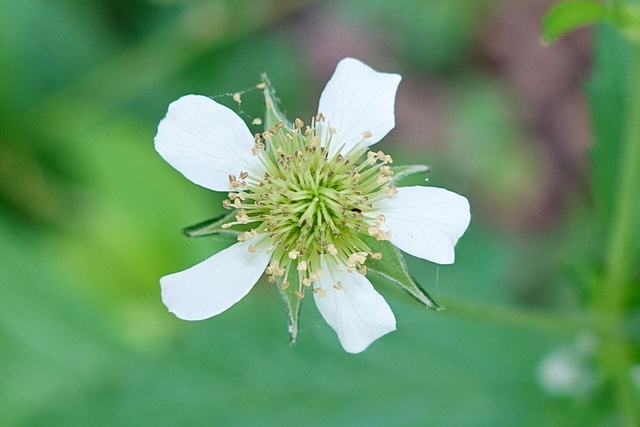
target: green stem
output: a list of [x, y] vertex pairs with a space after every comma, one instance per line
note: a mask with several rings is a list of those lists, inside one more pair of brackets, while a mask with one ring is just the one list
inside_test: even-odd
[[627, 286], [635, 269], [633, 249], [640, 191], [640, 51], [635, 49], [632, 69], [630, 75], [632, 79], [627, 116], [627, 125], [624, 144], [622, 148], [620, 170], [617, 183], [617, 189], [614, 202], [615, 207], [608, 249], [607, 266], [605, 281], [607, 290], [605, 294], [606, 304], [615, 313], [621, 308], [625, 299]]
[[545, 312], [537, 312], [531, 310], [503, 307], [448, 298], [441, 298], [440, 302], [445, 309], [444, 314], [449, 313], [459, 318], [465, 318], [473, 320], [491, 321], [504, 324], [557, 334], [569, 335], [582, 331], [595, 329], [599, 325], [591, 323], [591, 319], [577, 315], [573, 316], [561, 315]]
[[601, 288], [595, 300], [595, 308], [598, 322], [609, 331], [603, 338], [602, 353], [604, 368], [615, 382], [621, 414], [628, 425], [636, 425], [640, 419], [635, 401], [634, 390], [630, 377], [630, 370], [632, 363], [628, 341], [622, 338], [621, 333], [623, 326], [625, 308], [635, 269], [633, 246], [635, 241], [640, 194], [640, 51], [636, 47], [630, 74], [631, 80], [624, 138], [620, 161], [620, 165], [614, 202], [614, 210], [607, 249], [606, 267]]

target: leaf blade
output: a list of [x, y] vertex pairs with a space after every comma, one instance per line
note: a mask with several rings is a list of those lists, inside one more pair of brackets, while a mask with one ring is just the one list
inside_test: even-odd
[[563, 35], [578, 28], [605, 20], [607, 16], [607, 10], [604, 5], [595, 1], [587, 0], [568, 0], [557, 4], [550, 8], [544, 16], [542, 22], [542, 27], [541, 42], [546, 45], [550, 44]]

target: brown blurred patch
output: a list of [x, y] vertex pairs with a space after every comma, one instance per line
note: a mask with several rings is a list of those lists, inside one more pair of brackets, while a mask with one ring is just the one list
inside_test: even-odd
[[583, 83], [591, 67], [590, 50], [591, 35], [589, 30], [580, 30], [563, 37], [552, 45], [545, 47], [540, 44], [540, 22], [544, 12], [555, 2], [551, 0], [527, 0], [515, 2], [505, 2], [488, 22], [477, 42], [478, 53], [485, 66], [507, 83], [515, 94], [514, 105], [531, 142], [542, 152], [545, 165], [545, 190], [541, 208], [527, 221], [533, 226], [546, 224], [555, 217], [576, 192], [584, 192], [586, 187], [587, 161], [586, 154], [591, 137]]

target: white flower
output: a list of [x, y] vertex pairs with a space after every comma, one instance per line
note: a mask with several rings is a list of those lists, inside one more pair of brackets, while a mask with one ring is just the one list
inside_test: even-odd
[[224, 226], [241, 228], [237, 243], [189, 269], [162, 277], [162, 299], [170, 311], [185, 320], [201, 320], [223, 312], [244, 297], [264, 272], [274, 282], [301, 298], [311, 288], [317, 306], [327, 323], [335, 330], [344, 349], [353, 353], [361, 352], [376, 339], [395, 329], [395, 318], [389, 306], [366, 277], [366, 258], [379, 259], [361, 240], [362, 234], [389, 241], [404, 252], [440, 264], [454, 263], [454, 245], [466, 229], [470, 220], [469, 205], [464, 197], [440, 188], [418, 186], [397, 188], [392, 185], [391, 157], [383, 152], [368, 151], [367, 147], [379, 141], [395, 126], [394, 111], [395, 94], [401, 78], [396, 74], [379, 73], [355, 59], [347, 58], [340, 62], [320, 98], [317, 117], [306, 127], [298, 118], [289, 129], [282, 124], [262, 134], [252, 135], [242, 119], [231, 110], [204, 96], [186, 95], [171, 104], [155, 138], [155, 147], [163, 158], [192, 182], [215, 191], [230, 191], [224, 207], [237, 209], [234, 220]]

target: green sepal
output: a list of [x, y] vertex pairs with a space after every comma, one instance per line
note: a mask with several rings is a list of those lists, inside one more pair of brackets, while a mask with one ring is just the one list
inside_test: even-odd
[[221, 226], [226, 223], [234, 220], [235, 210], [233, 210], [219, 216], [196, 224], [183, 229], [182, 232], [189, 237], [201, 237], [213, 235], [223, 235], [233, 237], [237, 236], [241, 230], [223, 229]]
[[604, 4], [590, 0], [568, 0], [557, 4], [550, 8], [543, 17], [542, 24], [542, 28], [541, 43], [546, 45], [551, 43], [561, 36], [580, 27], [597, 23], [607, 18], [608, 12]]
[[368, 259], [366, 263], [367, 267], [367, 272], [372, 272], [378, 275], [400, 287], [428, 308], [437, 311], [442, 309], [418, 283], [410, 274], [403, 256], [389, 241], [380, 241], [373, 237], [369, 236], [360, 236], [363, 242], [374, 252], [380, 252], [382, 256], [381, 260]]
[[[392, 182], [394, 183], [406, 177], [417, 174], [423, 173], [427, 174], [430, 170], [430, 167], [426, 165], [402, 165], [400, 166], [391, 166], [391, 169], [393, 172]], [[427, 179], [425, 177], [425, 182]]]
[[[292, 344], [296, 342], [297, 338], [299, 321], [299, 316], [302, 299], [298, 297], [295, 293], [297, 289], [298, 279], [297, 272], [291, 272], [290, 277], [294, 280], [290, 280], [290, 284], [288, 288], [284, 290], [282, 288], [282, 278], [278, 278], [275, 283], [279, 293], [285, 303], [288, 320], [288, 331], [290, 336], [290, 340]], [[306, 292], [306, 287], [303, 286], [302, 292]]]
[[275, 95], [276, 92], [266, 74], [264, 72], [261, 76], [262, 83], [264, 84], [263, 92], [265, 100], [265, 106], [266, 110], [265, 113], [264, 126], [266, 131], [274, 127], [279, 123], [282, 122], [287, 130], [293, 129], [293, 125], [280, 110], [278, 107], [279, 101]]

